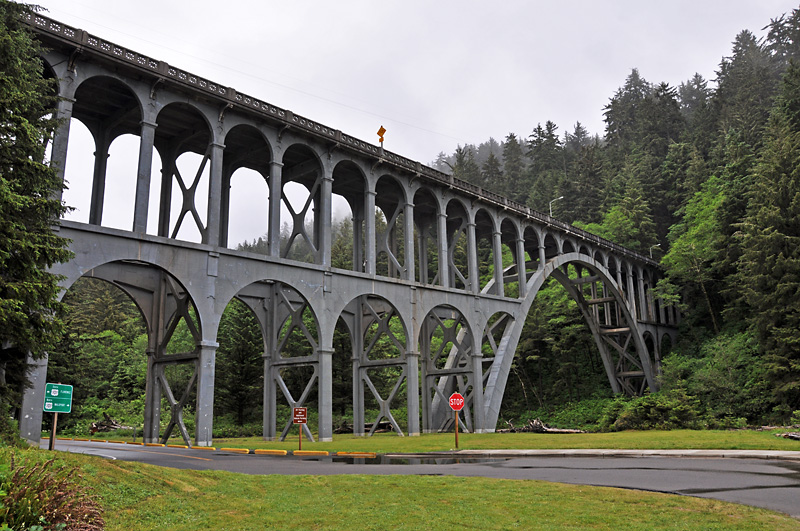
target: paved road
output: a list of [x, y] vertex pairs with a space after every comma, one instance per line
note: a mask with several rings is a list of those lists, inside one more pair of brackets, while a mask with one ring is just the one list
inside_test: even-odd
[[[619, 456], [626, 452], [586, 451], [547, 452], [546, 456], [531, 452], [512, 452], [516, 457], [500, 456], [491, 452], [457, 456], [382, 456], [376, 459], [315, 458], [290, 456], [278, 457], [204, 450], [149, 447], [92, 442], [57, 441], [57, 450], [67, 451], [183, 469], [220, 470], [251, 474], [309, 474], [318, 475], [341, 474], [374, 474], [443, 475], [516, 479], [534, 479], [566, 483], [636, 489], [711, 498], [776, 510], [800, 519], [800, 459], [736, 458], [741, 452], [705, 452], [709, 454], [727, 457], [664, 457], [671, 452], [634, 452], [638, 457]], [[769, 456], [768, 452], [743, 454]], [[699, 456], [704, 452], [688, 452]]]

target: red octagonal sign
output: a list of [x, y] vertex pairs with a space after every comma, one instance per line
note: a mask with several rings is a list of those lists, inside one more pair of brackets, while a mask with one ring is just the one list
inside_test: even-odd
[[464, 404], [464, 398], [461, 394], [456, 392], [451, 395], [449, 399], [449, 404], [451, 408], [455, 411], [459, 411], [463, 408]]

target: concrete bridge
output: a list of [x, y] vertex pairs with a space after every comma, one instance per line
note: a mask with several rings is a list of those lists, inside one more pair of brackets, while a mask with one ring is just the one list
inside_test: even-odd
[[[541, 287], [552, 275], [577, 303], [594, 338], [613, 392], [635, 395], [656, 387], [661, 345], [674, 340], [677, 312], [654, 299], [650, 290], [660, 276], [657, 264], [649, 258], [482, 189], [278, 107], [43, 16], [31, 15], [29, 23], [49, 50], [44, 58], [48, 73], [58, 80], [58, 116], [65, 120], [54, 138], [51, 160], [64, 174], [72, 118], [85, 124], [95, 141], [88, 224], [65, 220], [58, 231], [71, 241], [74, 259], [55, 268], [67, 289], [83, 276], [101, 279], [124, 289], [142, 312], [148, 333], [145, 441], [165, 439], [176, 429], [190, 442], [182, 412], [192, 394], [196, 395], [194, 445], [211, 445], [217, 331], [223, 311], [237, 297], [258, 317], [264, 341], [264, 438], [284, 437], [290, 426], [277, 424], [278, 401], [291, 407], [304, 405], [313, 390], [317, 397], [319, 439], [332, 439], [332, 357], [347, 356], [352, 360], [354, 431], [363, 435], [365, 422], [386, 420], [403, 433], [391, 409], [407, 409], [407, 435], [453, 428], [446, 397], [458, 390], [467, 398], [462, 428], [480, 433], [495, 430], [506, 384], [526, 315]], [[235, 172], [244, 167], [263, 176], [266, 254], [238, 251], [229, 247], [229, 227], [239, 214], [229, 207]], [[104, 226], [103, 217], [113, 205], [105, 199], [106, 185], [119, 178], [107, 171], [109, 148], [117, 137], [130, 134], [140, 138], [133, 193], [128, 199], [133, 213], [128, 231]], [[25, 396], [20, 427], [24, 439], [39, 440], [47, 360], [33, 370], [34, 386]], [[333, 248], [332, 217], [335, 202], [349, 207], [352, 224], [352, 256], [341, 257]], [[167, 346], [180, 320], [185, 322], [197, 345], [192, 352], [167, 354]], [[165, 373], [167, 366], [188, 363], [195, 371], [186, 389], [172, 389]], [[334, 352], [334, 328], [342, 321], [351, 337], [352, 353]], [[304, 389], [289, 389], [283, 374], [302, 366], [310, 376]], [[377, 390], [373, 375], [391, 368], [397, 380], [390, 390]], [[196, 154], [197, 170], [190, 175], [178, 161], [186, 153]], [[365, 398], [371, 395], [380, 408], [378, 418], [365, 418]], [[286, 187], [301, 184], [305, 201], [291, 200]], [[286, 352], [290, 338], [305, 345], [301, 354]], [[158, 431], [162, 414], [171, 419], [166, 433]], [[488, 251], [488, 265], [478, 258], [478, 248]], [[171, 404], [169, 412], [161, 412], [162, 396]]]

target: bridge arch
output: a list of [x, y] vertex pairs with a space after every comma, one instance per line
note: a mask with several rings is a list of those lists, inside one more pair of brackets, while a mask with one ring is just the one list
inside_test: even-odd
[[[317, 314], [307, 298], [298, 290], [286, 282], [263, 279], [251, 283], [236, 293], [235, 298], [246, 304], [255, 315], [259, 323], [264, 344], [263, 423], [263, 435], [266, 440], [276, 439], [277, 428], [281, 429], [280, 440], [284, 440], [291, 426], [291, 419], [282, 427], [277, 426], [277, 403], [280, 395], [289, 408], [306, 406], [316, 388], [318, 400], [323, 401], [325, 394], [318, 391], [322, 381], [320, 377], [320, 360], [323, 330]], [[309, 440], [314, 439], [308, 426], [303, 426], [304, 431]]]
[[476, 342], [472, 326], [466, 317], [459, 309], [449, 305], [439, 305], [430, 310], [421, 322], [418, 341], [420, 356], [420, 382], [422, 398], [422, 428], [425, 433], [439, 432], [449, 429], [454, 425], [454, 420], [448, 412], [448, 396], [457, 390], [465, 397], [466, 401], [463, 421], [466, 429], [473, 430], [471, 409], [475, 409], [477, 427], [483, 426], [482, 417], [482, 410], [483, 377], [480, 365], [479, 346]]
[[445, 275], [442, 271], [443, 263], [440, 257], [447, 255], [443, 251], [443, 229], [439, 226], [443, 224], [443, 212], [441, 202], [434, 192], [427, 186], [417, 186], [414, 191], [413, 197], [415, 234], [415, 254], [418, 258], [419, 267], [415, 278], [421, 283], [427, 285], [443, 285]]
[[[80, 278], [90, 278], [104, 281], [120, 289], [133, 301], [143, 319], [148, 339], [146, 351], [147, 365], [144, 417], [145, 438], [166, 441], [176, 429], [187, 444], [192, 443], [183, 418], [183, 410], [193, 395], [196, 394], [196, 440], [203, 441], [206, 430], [210, 430], [210, 420], [202, 415], [213, 402], [213, 367], [209, 370], [208, 363], [213, 357], [216, 346], [216, 328], [218, 321], [196, 302], [187, 285], [162, 266], [147, 262], [127, 260], [115, 260], [97, 264], [82, 274], [67, 278], [62, 286], [69, 289]], [[194, 349], [187, 352], [169, 353], [168, 346], [182, 322], [194, 341]], [[167, 373], [168, 368], [175, 365], [191, 365], [192, 374], [185, 389], [175, 389]], [[160, 436], [161, 398], [168, 401], [170, 420], [164, 432]]]
[[[407, 410], [407, 432], [412, 435], [419, 435], [419, 420], [418, 367], [416, 354], [411, 346], [411, 335], [408, 325], [399, 309], [385, 297], [372, 294], [363, 294], [352, 299], [344, 308], [339, 317], [346, 326], [350, 335], [352, 352], [353, 408], [353, 434], [361, 436], [366, 435], [365, 420], [371, 420], [371, 427], [368, 435], [373, 435], [384, 418], [398, 435], [403, 435], [403, 430], [391, 410], [404, 402]], [[373, 419], [367, 419], [367, 409], [378, 409]]]
[[[617, 393], [624, 391], [634, 394], [641, 394], [646, 386], [657, 389], [653, 366], [639, 326], [617, 281], [608, 269], [591, 256], [575, 252], [560, 255], [548, 261], [543, 270], [539, 270], [528, 282], [528, 292], [521, 306], [520, 315], [527, 315], [538, 292], [550, 276], [554, 277], [564, 286], [571, 298], [575, 300], [595, 340], [613, 391]], [[497, 422], [507, 379], [525, 319], [519, 319], [508, 329], [504, 346], [495, 357], [486, 379], [485, 423], [488, 429], [492, 429]], [[573, 266], [578, 274], [570, 276], [568, 266]]]

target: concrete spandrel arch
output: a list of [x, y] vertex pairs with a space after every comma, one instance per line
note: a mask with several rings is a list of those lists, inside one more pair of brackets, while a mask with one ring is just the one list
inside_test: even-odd
[[429, 187], [419, 186], [415, 191], [413, 197], [414, 210], [415, 246], [415, 256], [418, 260], [418, 268], [415, 277], [421, 284], [442, 285], [443, 277], [437, 265], [441, 265], [438, 259], [442, 251], [442, 245], [439, 232], [439, 216], [443, 211], [439, 200], [434, 192]]
[[473, 276], [477, 274], [477, 261], [475, 257], [474, 240], [469, 237], [470, 227], [474, 227], [474, 218], [468, 205], [459, 197], [451, 197], [446, 203], [445, 208], [446, 218], [447, 258], [446, 262], [449, 275], [447, 286], [453, 288], [468, 291], [474, 288], [472, 283], [476, 280]]
[[[404, 278], [408, 253], [405, 252], [405, 233], [407, 226], [405, 218], [408, 201], [405, 188], [397, 178], [390, 174], [382, 174], [376, 182], [375, 209], [376, 227], [376, 274], [392, 278]], [[378, 213], [382, 214], [382, 220], [378, 220]]]
[[[352, 254], [348, 256], [338, 256], [332, 250], [331, 267], [361, 272], [365, 272], [367, 255], [364, 245], [367, 227], [367, 198], [368, 182], [365, 174], [361, 166], [352, 160], [346, 159], [335, 162], [332, 173], [333, 181], [331, 186], [332, 202], [332, 230], [338, 227], [341, 231], [339, 237], [346, 236], [347, 223], [350, 225], [351, 239], [348, 243], [352, 248]], [[337, 244], [332, 241], [332, 247]], [[349, 207], [349, 216], [347, 211]]]
[[289, 232], [281, 237], [280, 257], [303, 262], [320, 264], [324, 262], [322, 239], [330, 221], [325, 216], [323, 207], [330, 198], [325, 195], [325, 179], [331, 179], [325, 173], [325, 166], [319, 154], [312, 145], [296, 141], [286, 147], [281, 156], [282, 169], [281, 186], [281, 216], [279, 227], [289, 227]]
[[[284, 440], [291, 426], [291, 419], [283, 427], [278, 426], [277, 404], [281, 395], [289, 408], [306, 406], [311, 395], [316, 388], [319, 401], [324, 393], [318, 391], [325, 381], [321, 380], [320, 361], [321, 337], [320, 321], [312, 306], [300, 291], [285, 283], [278, 281], [262, 279], [247, 285], [236, 293], [235, 298], [243, 302], [255, 315], [261, 330], [264, 350], [263, 425], [263, 435], [268, 441], [276, 438], [277, 428], [281, 428], [280, 439]], [[308, 426], [303, 426], [305, 436], [314, 441], [313, 436]]]
[[[416, 356], [408, 356], [410, 349], [410, 331], [400, 312], [389, 300], [377, 295], [365, 294], [352, 299], [345, 307], [340, 316], [349, 332], [352, 347], [353, 397], [354, 435], [365, 435], [365, 420], [371, 420], [370, 435], [374, 434], [382, 420], [389, 422], [396, 433], [402, 436], [403, 430], [391, 410], [405, 406], [407, 411], [408, 433], [419, 434], [418, 413], [419, 409], [417, 363]], [[374, 419], [365, 419], [367, 400], [377, 406], [378, 414]]]
[[[260, 130], [251, 124], [238, 124], [228, 130], [224, 138], [222, 181], [220, 245], [234, 249], [239, 244], [248, 242], [268, 234], [269, 208], [269, 179], [272, 160], [272, 148]], [[242, 235], [246, 229], [249, 233], [243, 239]]]
[[465, 430], [473, 431], [473, 426], [482, 427], [482, 413], [483, 377], [481, 367], [475, 365], [480, 358], [472, 355], [475, 349], [480, 347], [476, 344], [473, 326], [461, 311], [451, 305], [439, 305], [430, 310], [420, 324], [418, 341], [420, 357], [420, 382], [422, 401], [422, 428], [425, 433], [437, 432], [452, 429], [454, 421], [448, 412], [448, 397], [457, 390], [466, 398], [463, 421]]
[[[177, 429], [186, 444], [191, 444], [191, 439], [183, 418], [183, 410], [192, 394], [196, 389], [196, 442], [201, 445], [210, 441], [211, 420], [208, 416], [213, 399], [213, 362], [209, 364], [216, 346], [216, 322], [204, 322], [205, 317], [185, 285], [165, 269], [146, 262], [117, 260], [99, 264], [77, 276], [104, 280], [120, 288], [132, 299], [143, 316], [148, 336], [146, 388], [144, 419], [144, 438], [151, 442], [160, 439], [167, 441], [173, 430]], [[172, 389], [165, 370], [173, 364], [193, 364], [193, 372], [186, 389]], [[174, 354], [168, 353], [168, 347], [178, 326], [182, 321], [194, 340], [194, 351]], [[160, 431], [161, 399], [166, 399], [170, 407], [170, 420], [162, 435]], [[71, 286], [77, 280], [73, 277], [63, 284]]]
[[[647, 382], [651, 389], [657, 389], [652, 366], [635, 316], [631, 314], [623, 294], [614, 277], [606, 268], [591, 257], [578, 253], [567, 253], [549, 259], [546, 265], [532, 276], [528, 283], [528, 292], [520, 308], [520, 315], [527, 315], [534, 300], [539, 291], [550, 276], [555, 276], [566, 289], [571, 297], [578, 302], [585, 321], [590, 329], [603, 358], [605, 368], [612, 387], [616, 392], [620, 391], [616, 373], [603, 339], [604, 329], [593, 317], [584, 297], [579, 294], [564, 271], [564, 266], [575, 266], [587, 271], [606, 287], [606, 296], [612, 299], [621, 321], [625, 323], [630, 331], [630, 345], [635, 351]], [[503, 340], [504, 345], [498, 352], [486, 376], [485, 419], [487, 429], [493, 429], [498, 419], [508, 376], [525, 319], [520, 319], [511, 326]]]

